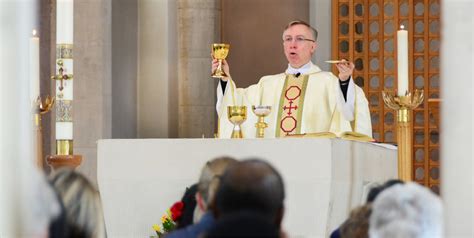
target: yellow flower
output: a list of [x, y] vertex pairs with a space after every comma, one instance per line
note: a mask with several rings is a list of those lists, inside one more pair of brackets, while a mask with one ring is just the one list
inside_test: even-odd
[[154, 223], [153, 228], [156, 232], [160, 232], [161, 231], [161, 227], [159, 225], [155, 224]]
[[163, 215], [161, 219], [162, 223], [166, 222], [166, 221], [168, 218], [166, 214], [164, 215]]

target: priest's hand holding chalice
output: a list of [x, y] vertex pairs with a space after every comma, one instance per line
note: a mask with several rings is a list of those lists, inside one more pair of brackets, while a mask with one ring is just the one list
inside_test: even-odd
[[212, 55], [213, 59], [212, 72], [212, 77], [217, 78], [224, 79], [222, 80], [227, 81], [227, 79], [230, 75], [229, 74], [229, 68], [227, 64], [226, 60], [225, 60], [228, 54], [230, 46], [229, 44], [219, 43], [214, 43], [216, 44], [212, 44]]
[[[230, 78], [229, 67], [226, 60], [225, 60], [228, 54], [230, 46], [229, 44], [218, 43], [212, 44], [211, 51], [211, 55], [213, 59], [212, 64], [212, 77], [217, 78], [224, 81], [228, 81]], [[233, 102], [234, 105], [227, 107], [227, 116], [229, 120], [234, 126], [232, 133], [231, 138], [243, 138], [243, 134], [241, 130], [240, 125], [246, 120], [247, 116], [247, 107], [242, 105], [236, 105], [234, 92], [232, 90]]]

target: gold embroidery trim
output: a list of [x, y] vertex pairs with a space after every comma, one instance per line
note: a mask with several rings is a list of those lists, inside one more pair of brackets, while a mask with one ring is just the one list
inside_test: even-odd
[[57, 44], [56, 49], [56, 58], [59, 59], [72, 59], [73, 57], [73, 44]]

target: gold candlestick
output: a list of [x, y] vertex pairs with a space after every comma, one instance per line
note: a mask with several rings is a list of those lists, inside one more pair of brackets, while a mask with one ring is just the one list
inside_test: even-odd
[[38, 168], [42, 169], [43, 167], [43, 152], [42, 145], [43, 147], [42, 134], [42, 115], [46, 114], [47, 113], [51, 110], [55, 103], [55, 98], [48, 95], [43, 103], [41, 97], [39, 97], [35, 100], [34, 105], [34, 109], [36, 137], [36, 144], [37, 150], [36, 163], [38, 167]]
[[413, 166], [412, 155], [412, 138], [411, 111], [422, 103], [424, 98], [423, 90], [416, 89], [413, 95], [408, 92], [403, 96], [397, 96], [385, 91], [382, 92], [384, 102], [388, 107], [397, 111], [397, 133], [398, 155], [398, 171], [399, 179], [406, 181], [413, 181], [412, 170]]
[[263, 106], [259, 105], [261, 106], [252, 106], [252, 110], [255, 115], [257, 115], [258, 119], [258, 121], [255, 125], [256, 129], [257, 127], [256, 136], [258, 138], [264, 138], [264, 131], [268, 126], [268, 125], [264, 120], [264, 118], [270, 114], [271, 110], [271, 106]]

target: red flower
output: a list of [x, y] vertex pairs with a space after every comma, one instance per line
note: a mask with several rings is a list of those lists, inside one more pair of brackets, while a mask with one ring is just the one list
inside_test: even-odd
[[182, 211], [184, 207], [184, 203], [180, 201], [175, 203], [174, 203], [170, 209], [171, 214], [172, 218], [173, 221], [177, 221], [182, 215]]

